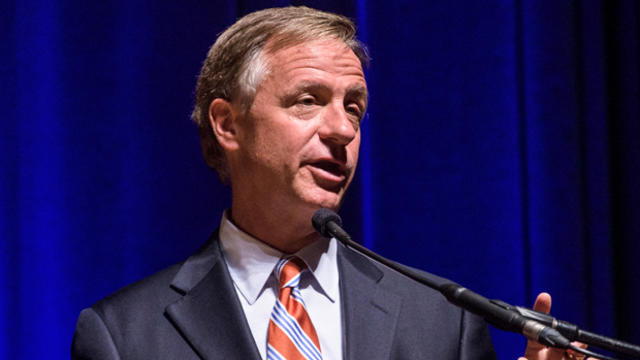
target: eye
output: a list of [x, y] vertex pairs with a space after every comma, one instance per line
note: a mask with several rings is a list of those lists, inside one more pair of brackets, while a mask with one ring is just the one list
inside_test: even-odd
[[311, 95], [307, 95], [300, 97], [297, 101], [298, 104], [306, 106], [311, 106], [317, 104], [317, 101], [315, 97]]
[[359, 105], [355, 103], [350, 103], [352, 104], [347, 104], [346, 109], [347, 113], [348, 113], [358, 118], [359, 121], [362, 117], [362, 111]]

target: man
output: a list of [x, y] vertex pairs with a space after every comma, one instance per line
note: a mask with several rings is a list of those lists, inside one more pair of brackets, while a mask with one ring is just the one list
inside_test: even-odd
[[[72, 349], [74, 359], [298, 359], [495, 359], [487, 327], [480, 319], [447, 303], [441, 295], [339, 245], [334, 239], [321, 238], [311, 226], [311, 215], [321, 207], [338, 210], [356, 169], [360, 139], [360, 123], [367, 106], [367, 88], [361, 65], [368, 60], [364, 47], [355, 39], [353, 23], [343, 17], [306, 8], [291, 7], [259, 11], [243, 17], [222, 34], [210, 50], [198, 81], [194, 119], [199, 128], [205, 160], [232, 189], [232, 206], [224, 215], [219, 229], [200, 251], [185, 261], [117, 292], [80, 313]], [[559, 359], [563, 356], [531, 345], [527, 353], [530, 358]]]

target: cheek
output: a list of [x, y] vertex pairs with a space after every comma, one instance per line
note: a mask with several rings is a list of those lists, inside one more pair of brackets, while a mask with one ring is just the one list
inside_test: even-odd
[[292, 118], [288, 121], [283, 123], [273, 132], [274, 136], [271, 140], [273, 141], [272, 145], [278, 148], [286, 155], [294, 160], [301, 160], [300, 156], [304, 157], [304, 153], [313, 145], [314, 130], [312, 121], [301, 121], [300, 119]]
[[296, 169], [304, 156], [306, 142], [301, 133], [295, 130], [294, 124], [287, 126], [270, 126], [257, 133], [255, 139], [255, 147], [254, 152], [257, 158], [261, 159], [269, 165], [266, 166], [282, 171], [292, 171]]
[[358, 132], [355, 138], [347, 146], [348, 151], [347, 152], [349, 157], [353, 160], [354, 164], [357, 162], [359, 154], [360, 140], [361, 140], [360, 136], [360, 132]]

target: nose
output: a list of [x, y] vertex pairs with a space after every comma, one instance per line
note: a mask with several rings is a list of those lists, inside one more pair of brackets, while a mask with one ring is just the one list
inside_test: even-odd
[[322, 119], [322, 123], [319, 128], [318, 132], [321, 139], [341, 145], [347, 145], [355, 138], [357, 133], [359, 124], [357, 119], [352, 119], [342, 104], [342, 102], [334, 101], [326, 106]]

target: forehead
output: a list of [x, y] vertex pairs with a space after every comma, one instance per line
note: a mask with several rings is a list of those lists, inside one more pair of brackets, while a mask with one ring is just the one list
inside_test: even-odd
[[269, 64], [269, 79], [290, 82], [298, 79], [315, 80], [327, 79], [338, 80], [343, 83], [357, 84], [361, 87], [367, 88], [360, 60], [344, 42], [336, 39], [322, 39], [294, 45], [273, 51], [269, 51], [269, 47], [266, 48], [266, 58]]

